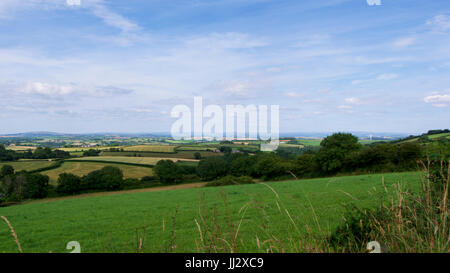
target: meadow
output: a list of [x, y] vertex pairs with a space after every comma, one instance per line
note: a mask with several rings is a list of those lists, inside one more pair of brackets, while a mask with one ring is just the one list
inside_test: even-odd
[[196, 161], [198, 160], [186, 159], [170, 158], [148, 157], [140, 157], [118, 156], [93, 156], [91, 157], [84, 157], [73, 159], [68, 159], [67, 161], [75, 160], [78, 161], [101, 161], [106, 162], [127, 163], [136, 164], [151, 165], [155, 165], [158, 161], [163, 160], [171, 160], [175, 162], [180, 160], [184, 160], [189, 161], [189, 160]]
[[24, 170], [27, 171], [31, 171], [51, 166], [54, 162], [55, 161], [43, 160], [18, 160], [20, 161], [8, 162], [0, 162], [0, 168], [5, 165], [9, 165], [13, 167], [15, 171], [20, 171]]
[[[384, 191], [384, 184], [390, 192], [396, 183], [400, 183], [416, 192], [419, 188], [420, 178], [418, 172], [409, 172], [311, 179], [248, 185], [133, 193], [110, 195], [68, 199], [50, 202], [45, 199], [22, 205], [0, 208], [0, 215], [7, 217], [15, 229], [24, 252], [69, 252], [64, 248], [69, 241], [79, 241], [83, 252], [202, 252], [207, 250], [201, 247], [208, 244], [205, 229], [207, 227], [223, 233], [238, 252], [266, 252], [270, 244], [276, 241], [278, 247], [271, 247], [270, 251], [300, 251], [306, 242], [301, 239], [328, 236], [332, 230], [341, 223], [344, 206], [353, 203], [361, 207], [373, 207], [379, 204], [379, 194]], [[0, 252], [17, 252], [17, 247], [6, 224], [2, 223], [0, 227]], [[140, 248], [136, 244], [140, 239], [144, 240]], [[77, 163], [66, 162], [68, 168]]]
[[97, 170], [101, 169], [106, 166], [112, 166], [117, 167], [121, 169], [125, 178], [134, 178], [139, 179], [145, 176], [152, 176], [153, 174], [152, 169], [147, 167], [133, 166], [122, 164], [107, 163], [107, 164], [99, 162], [75, 162], [65, 161], [61, 167], [54, 169], [42, 172], [42, 174], [49, 176], [51, 184], [56, 184], [59, 174], [64, 173], [71, 173], [80, 176], [86, 175], [91, 172]]

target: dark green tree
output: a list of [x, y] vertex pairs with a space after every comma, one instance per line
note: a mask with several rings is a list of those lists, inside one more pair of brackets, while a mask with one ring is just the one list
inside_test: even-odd
[[223, 156], [213, 156], [211, 157], [207, 157], [201, 160], [197, 168], [197, 172], [200, 177], [204, 180], [212, 180], [223, 176], [226, 175], [227, 171], [227, 162]]
[[336, 133], [332, 135], [325, 138], [320, 144], [320, 149], [317, 155], [317, 160], [320, 165], [323, 172], [329, 174], [338, 173], [344, 165], [344, 160], [349, 154], [359, 150], [361, 148], [361, 144], [358, 143], [358, 138], [348, 133]]
[[159, 160], [153, 169], [154, 172], [157, 177], [160, 181], [161, 183], [165, 184], [169, 184], [179, 182], [182, 180], [182, 171], [180, 167], [175, 163], [171, 160]]
[[80, 192], [82, 188], [82, 180], [80, 177], [73, 174], [67, 173], [63, 173], [61, 174], [60, 174], [57, 182], [57, 186], [56, 190], [58, 193], [71, 195], [69, 194], [75, 194]]

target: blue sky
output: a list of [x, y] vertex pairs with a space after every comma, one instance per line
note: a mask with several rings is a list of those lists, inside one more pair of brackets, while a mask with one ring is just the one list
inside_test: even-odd
[[81, 5], [68, 5], [66, 0], [0, 0], [0, 122], [0, 134], [30, 131], [51, 131], [73, 133], [102, 132], [168, 132], [174, 120], [170, 116], [171, 108], [178, 104], [193, 105], [193, 96], [202, 96], [205, 104], [253, 104], [280, 105], [280, 132], [361, 131], [419, 133], [432, 129], [450, 128], [450, 2], [446, 0], [381, 0], [381, 5], [369, 6], [365, 0], [160, 0], [81, 0]]

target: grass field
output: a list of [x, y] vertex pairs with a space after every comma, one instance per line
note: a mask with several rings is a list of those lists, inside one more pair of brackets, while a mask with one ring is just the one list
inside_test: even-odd
[[35, 170], [46, 167], [50, 166], [50, 165], [54, 164], [54, 161], [44, 160], [19, 160], [21, 161], [7, 162], [0, 162], [0, 168], [4, 165], [10, 165], [14, 168], [15, 172], [24, 170], [29, 171]]
[[117, 164], [111, 163], [111, 164], [91, 162], [64, 162], [61, 167], [51, 170], [43, 172], [41, 173], [50, 176], [50, 181], [53, 185], [57, 181], [59, 174], [66, 172], [67, 173], [71, 173], [80, 176], [86, 175], [90, 172], [101, 169], [106, 166], [112, 166], [120, 168], [124, 174], [124, 178], [141, 178], [145, 176], [150, 176], [153, 174], [151, 168], [134, 166], [125, 165], [121, 164]]
[[[180, 160], [191, 161], [197, 161], [195, 160], [189, 159], [169, 158], [147, 157], [141, 157], [119, 156], [93, 156], [91, 157], [84, 157], [73, 159], [78, 161], [80, 160], [95, 161], [116, 162], [130, 163], [134, 164], [155, 165], [158, 161], [163, 160], [171, 160], [175, 162]], [[69, 161], [72, 159], [69, 159], [65, 161]]]
[[[64, 248], [69, 241], [79, 241], [83, 252], [136, 252], [136, 232], [146, 234], [144, 252], [197, 252], [201, 240], [195, 219], [203, 227], [203, 219], [212, 225], [211, 208], [215, 207], [216, 223], [224, 229], [231, 223], [237, 226], [242, 221], [235, 241], [239, 252], [266, 252], [264, 241], [275, 238], [285, 243], [286, 249], [291, 245], [298, 246], [299, 236], [326, 235], [342, 221], [343, 205], [353, 202], [364, 207], [375, 207], [378, 203], [377, 194], [383, 191], [382, 179], [384, 175], [386, 187], [391, 191], [394, 183], [403, 182], [418, 191], [419, 185], [418, 173], [392, 173], [384, 174], [328, 178], [249, 185], [135, 193], [99, 196], [48, 202], [43, 201], [22, 205], [0, 208], [0, 215], [6, 216], [14, 227], [24, 252], [69, 252]], [[17, 252], [17, 247], [6, 224], [0, 222], [0, 252]], [[226, 194], [227, 207], [222, 200], [221, 192]], [[201, 201], [203, 197], [209, 209]], [[259, 249], [258, 242], [262, 245]], [[231, 219], [225, 216], [230, 215]]]
[[[102, 158], [103, 157], [110, 157], [108, 156], [115, 157], [115, 156], [122, 157], [126, 156], [133, 157], [147, 157], [162, 158], [187, 159], [195, 159], [194, 152], [192, 151], [180, 151], [176, 153], [166, 153], [144, 152], [109, 152], [105, 151], [101, 153]], [[220, 155], [224, 155], [221, 153], [217, 153], [206, 151], [199, 151], [202, 157], [215, 156]]]

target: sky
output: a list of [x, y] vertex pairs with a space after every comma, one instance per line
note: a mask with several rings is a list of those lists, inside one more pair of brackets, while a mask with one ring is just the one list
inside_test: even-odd
[[118, 132], [168, 132], [176, 119], [170, 117], [171, 109], [180, 103], [193, 107], [194, 96], [202, 96], [204, 104], [280, 105], [280, 132], [322, 132], [355, 131], [409, 133], [413, 134], [450, 127], [450, 0], [179, 0], [0, 0], [0, 130], [1, 134], [35, 131], [47, 131], [71, 133]]

